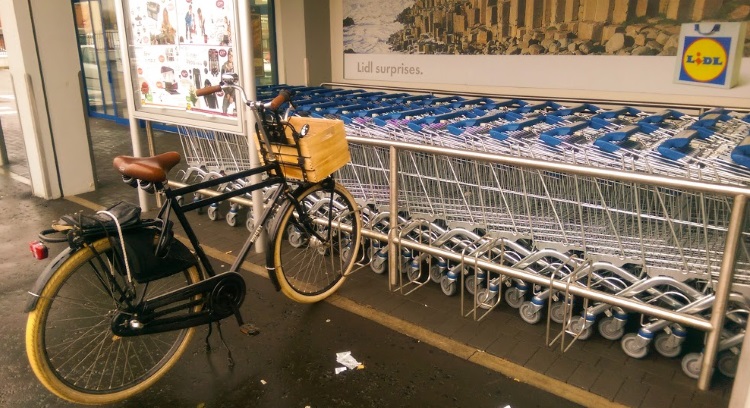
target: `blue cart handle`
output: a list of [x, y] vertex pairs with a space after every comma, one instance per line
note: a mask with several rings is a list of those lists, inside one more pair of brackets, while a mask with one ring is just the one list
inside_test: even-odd
[[692, 140], [696, 138], [702, 139], [706, 139], [711, 136], [711, 132], [702, 128], [698, 128], [694, 129], [687, 129], [679, 132], [669, 139], [663, 142], [657, 147], [657, 151], [667, 158], [676, 161], [681, 159], [687, 156], [686, 150], [689, 146]]
[[607, 133], [595, 140], [593, 144], [606, 152], [613, 153], [621, 148], [618, 142], [622, 142], [628, 140], [630, 136], [631, 136], [637, 132], [650, 133], [659, 128], [654, 125], [644, 122], [640, 122], [636, 124], [623, 127], [616, 131]]
[[731, 154], [731, 159], [737, 164], [745, 167], [750, 169], [750, 136], [744, 138], [742, 142], [737, 146], [733, 150]]

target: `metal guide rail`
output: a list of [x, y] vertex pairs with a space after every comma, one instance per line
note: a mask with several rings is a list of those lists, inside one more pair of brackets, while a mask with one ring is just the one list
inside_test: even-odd
[[[533, 325], [545, 316], [562, 328], [555, 340], [586, 340], [596, 331], [605, 338], [620, 341], [625, 354], [642, 359], [652, 347], [667, 358], [682, 356], [682, 370], [706, 389], [710, 376], [700, 369], [714, 362], [721, 373], [733, 377], [749, 311], [750, 287], [750, 229], [744, 216], [744, 198], [750, 178], [750, 115], [716, 109], [695, 117], [673, 110], [647, 113], [631, 107], [605, 109], [589, 104], [566, 106], [550, 101], [541, 103], [483, 98], [441, 97], [296, 86], [296, 114], [344, 119], [350, 139], [351, 163], [338, 171], [336, 176], [362, 204], [366, 227], [374, 238], [390, 235], [398, 247], [375, 238], [366, 241], [367, 262], [377, 274], [397, 267], [398, 287], [408, 293], [434, 281], [447, 296], [466, 292], [473, 299], [470, 311], [477, 318], [503, 303], [519, 310], [520, 318]], [[249, 167], [249, 151], [245, 137], [180, 127], [180, 135], [188, 164], [182, 182], [213, 177]], [[690, 334], [689, 326], [709, 331], [706, 350], [682, 350]], [[234, 226], [241, 206], [234, 202], [225, 219]], [[532, 161], [522, 162], [486, 160], [487, 154]], [[393, 185], [398, 184], [396, 215], [389, 204]], [[628, 320], [639, 321], [637, 333], [625, 333]], [[639, 315], [640, 304], [662, 312]], [[722, 276], [732, 274], [731, 287], [721, 288]], [[686, 182], [663, 184], [659, 176]], [[478, 267], [478, 262], [487, 262], [501, 269]], [[218, 206], [209, 210], [209, 217], [218, 218]], [[279, 87], [258, 90], [273, 95]], [[393, 150], [405, 142], [412, 148]], [[727, 253], [736, 246], [736, 259]], [[696, 188], [708, 182], [715, 188]], [[398, 178], [390, 177], [395, 164]]]

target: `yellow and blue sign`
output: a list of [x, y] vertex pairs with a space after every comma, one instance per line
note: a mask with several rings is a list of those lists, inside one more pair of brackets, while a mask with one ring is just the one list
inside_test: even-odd
[[679, 74], [679, 80], [684, 81], [716, 85], [725, 85], [727, 81], [728, 61], [732, 43], [732, 37], [697, 37], [685, 36], [684, 49], [681, 59], [681, 66]]

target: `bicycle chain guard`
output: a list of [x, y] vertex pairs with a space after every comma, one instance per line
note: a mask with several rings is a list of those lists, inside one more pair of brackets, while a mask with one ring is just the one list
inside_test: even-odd
[[124, 337], [158, 333], [198, 326], [221, 320], [235, 314], [241, 325], [241, 318], [239, 310], [244, 300], [246, 289], [244, 278], [236, 272], [226, 272], [154, 298], [145, 300], [131, 310], [119, 310], [112, 319], [112, 330], [115, 335]]

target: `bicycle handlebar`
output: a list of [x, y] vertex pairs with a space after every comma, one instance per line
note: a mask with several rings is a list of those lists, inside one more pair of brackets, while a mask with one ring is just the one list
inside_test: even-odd
[[286, 102], [291, 100], [292, 94], [288, 90], [284, 89], [279, 92], [279, 94], [269, 103], [268, 107], [273, 110], [276, 110], [282, 105]]
[[201, 96], [206, 96], [220, 91], [223, 88], [219, 85], [213, 85], [196, 90], [196, 96], [200, 97]]
[[[285, 89], [284, 89], [279, 92], [279, 94], [268, 103], [261, 105], [267, 109], [276, 110], [282, 105], [286, 102], [290, 101], [292, 97], [292, 93]], [[214, 85], [198, 89], [195, 91], [196, 97], [205, 96], [221, 91], [226, 85], [222, 84]], [[238, 85], [228, 85], [229, 87], [241, 89]], [[258, 103], [258, 107], [262, 104]], [[249, 104], [251, 102], [246, 102]], [[244, 95], [244, 89], [243, 92]]]

